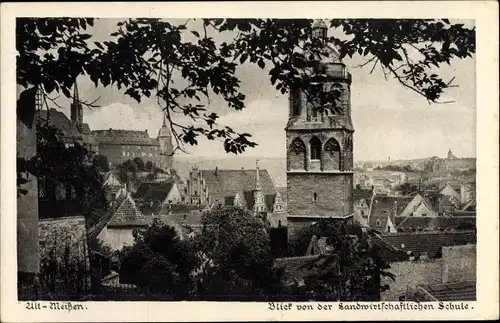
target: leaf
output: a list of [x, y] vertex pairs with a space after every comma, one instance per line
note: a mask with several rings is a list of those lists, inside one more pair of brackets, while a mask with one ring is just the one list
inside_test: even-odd
[[249, 55], [246, 53], [245, 53], [241, 55], [240, 59], [240, 63], [243, 64], [247, 59]]
[[191, 31], [191, 33], [195, 35], [195, 36], [199, 38], [200, 36], [200, 34], [196, 31]]
[[264, 69], [265, 65], [265, 63], [262, 59], [258, 61], [258, 66], [262, 69]]

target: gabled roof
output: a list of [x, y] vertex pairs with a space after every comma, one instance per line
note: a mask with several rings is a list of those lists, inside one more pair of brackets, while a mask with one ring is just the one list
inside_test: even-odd
[[471, 228], [475, 227], [476, 223], [476, 217], [465, 217], [467, 216], [457, 217], [442, 216], [432, 217], [409, 216], [407, 217], [398, 217], [395, 219], [397, 224], [395, 224], [398, 232], [423, 231], [456, 230], [463, 226]]
[[464, 282], [444, 283], [445, 284], [432, 285], [418, 286], [423, 290], [436, 301], [476, 301], [476, 281], [462, 281]]
[[420, 232], [406, 233], [384, 234], [380, 235], [385, 242], [397, 249], [404, 251], [410, 251], [421, 254], [426, 252], [429, 257], [434, 257], [441, 252], [441, 247], [470, 244], [476, 244], [476, 232], [471, 230], [472, 231], [459, 231], [437, 232]]
[[369, 218], [369, 227], [378, 229], [382, 229], [386, 228], [388, 216], [394, 217], [394, 210], [397, 215], [401, 214], [406, 207], [413, 199], [413, 197], [387, 196], [375, 196], [372, 203], [371, 208], [371, 212]]
[[105, 214], [93, 227], [88, 230], [88, 235], [91, 240], [97, 237], [110, 221], [113, 216], [115, 212], [122, 203], [127, 197], [127, 194], [123, 195], [122, 195], [115, 200], [109, 208]]
[[[213, 170], [202, 170], [202, 176], [204, 179], [210, 196], [214, 199], [218, 199], [222, 200], [227, 196], [234, 196], [238, 193], [243, 192], [250, 192], [254, 191], [256, 183], [256, 170], [224, 170], [218, 169], [217, 171]], [[267, 170], [259, 170], [259, 173], [261, 188], [264, 195], [276, 194], [276, 190], [269, 174]], [[245, 198], [241, 196], [243, 200]]]
[[114, 177], [114, 178], [118, 183], [123, 184], [120, 179], [120, 178], [116, 173], [112, 171], [109, 171], [105, 173], [104, 177], [103, 182], [106, 182], [110, 177]]
[[172, 181], [165, 181], [163, 182], [149, 182], [141, 183], [137, 189], [136, 193], [134, 195], [134, 199], [140, 199], [144, 201], [164, 201], [170, 191], [175, 183]]
[[110, 227], [116, 226], [120, 227], [133, 226], [146, 226], [150, 224], [150, 221], [139, 211], [131, 197], [127, 194], [122, 201], [117, 207], [114, 212], [110, 220], [107, 225]]
[[37, 116], [41, 121], [45, 121], [63, 131], [66, 137], [69, 137], [77, 139], [83, 139], [82, 133], [75, 124], [71, 122], [71, 121], [64, 113], [57, 110], [53, 108], [49, 110], [41, 110], [37, 111]]

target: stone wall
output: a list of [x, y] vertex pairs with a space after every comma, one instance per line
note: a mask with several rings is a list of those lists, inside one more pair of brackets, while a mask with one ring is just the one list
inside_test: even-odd
[[395, 281], [389, 278], [382, 278], [382, 284], [388, 284], [390, 289], [381, 293], [381, 301], [398, 301], [399, 297], [405, 295], [408, 290], [413, 290], [417, 285], [437, 284], [441, 282], [442, 268], [442, 259], [436, 259], [432, 260], [408, 261], [391, 263], [391, 267], [388, 271], [396, 275]]
[[[301, 173], [287, 173], [287, 207], [288, 213], [292, 215], [323, 216], [344, 216], [353, 212], [352, 177], [352, 173], [310, 173], [305, 172]], [[313, 200], [316, 195], [316, 201]]]
[[[29, 181], [20, 188], [27, 190], [27, 195], [20, 195], [17, 199], [17, 264], [19, 272], [30, 273], [38, 273], [40, 258], [39, 254], [38, 231], [38, 182], [36, 177], [29, 174], [25, 174], [25, 178]], [[17, 120], [17, 156], [27, 159], [33, 157], [36, 153], [36, 129], [35, 122], [33, 122], [31, 128], [28, 127], [19, 120]]]
[[476, 245], [461, 245], [463, 246], [442, 247], [442, 258], [413, 261], [408, 261], [391, 263], [391, 268], [389, 271], [396, 275], [395, 282], [388, 278], [383, 279], [382, 284], [389, 284], [390, 290], [386, 291], [381, 294], [381, 300], [386, 301], [397, 301], [399, 297], [405, 295], [408, 290], [411, 294], [416, 291], [417, 285], [431, 285], [451, 282], [468, 281], [476, 281]]
[[442, 278], [443, 283], [462, 281], [471, 281], [476, 280], [476, 267], [477, 263], [476, 258], [476, 252], [477, 248], [476, 245], [463, 245], [459, 246], [443, 247], [442, 252], [443, 265]]

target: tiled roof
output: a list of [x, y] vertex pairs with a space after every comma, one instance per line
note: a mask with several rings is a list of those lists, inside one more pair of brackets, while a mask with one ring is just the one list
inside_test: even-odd
[[108, 224], [109, 227], [116, 226], [122, 227], [125, 226], [147, 226], [150, 221], [139, 211], [131, 197], [127, 195], [123, 201], [117, 208]]
[[82, 134], [75, 124], [71, 122], [71, 121], [64, 113], [57, 110], [53, 108], [49, 110], [39, 110], [37, 113], [37, 117], [42, 121], [46, 121], [50, 124], [58, 128], [63, 131], [66, 137], [70, 137], [74, 138], [83, 139]]
[[353, 189], [353, 197], [354, 201], [357, 201], [363, 199], [363, 198], [368, 201], [368, 204], [372, 196], [372, 194], [373, 194], [371, 189], [360, 189], [357, 188]]
[[104, 177], [103, 182], [106, 182], [112, 175], [116, 181], [121, 184], [123, 184], [120, 180], [120, 176], [112, 171], [109, 171], [105, 173]]
[[278, 193], [279, 193], [285, 202], [287, 199], [287, 187], [276, 187], [277, 194]]
[[180, 214], [160, 215], [154, 217], [165, 223], [170, 222], [176, 223], [180, 225], [187, 226], [201, 226], [202, 224], [202, 213], [198, 211], [194, 211], [192, 212]]
[[372, 228], [381, 229], [385, 228], [388, 220], [388, 216], [393, 217], [394, 213], [394, 207], [396, 207], [396, 214], [399, 215], [411, 201], [413, 197], [386, 196], [375, 196], [372, 203], [371, 208], [371, 212], [369, 218], [369, 226]]
[[409, 256], [406, 251], [396, 248], [388, 243], [379, 235], [375, 233], [371, 232], [370, 236], [370, 240], [373, 245], [377, 246], [380, 252], [383, 259], [390, 262], [402, 261], [407, 260]]
[[437, 301], [476, 301], [476, 281], [463, 281], [465, 282], [445, 283], [446, 284], [433, 285], [419, 286], [429, 294]]
[[93, 227], [89, 229], [88, 233], [89, 239], [93, 239], [97, 237], [101, 232], [108, 224], [112, 218], [114, 214], [118, 208], [123, 202], [127, 197], [125, 193], [119, 197], [114, 201], [105, 214]]
[[159, 141], [155, 138], [150, 138], [147, 131], [121, 130], [110, 129], [108, 130], [96, 130], [92, 131], [92, 133], [97, 142], [105, 144], [126, 145], [140, 145], [159, 146]]
[[151, 205], [152, 204], [145, 202], [147, 203], [141, 203], [139, 207], [139, 211], [146, 216], [155, 215], [161, 214], [160, 213], [162, 209], [162, 204], [158, 202]]
[[153, 182], [141, 183], [133, 197], [136, 199], [140, 199], [144, 201], [164, 201], [174, 184], [174, 181], [166, 181], [162, 182]]
[[277, 258], [275, 263], [278, 268], [285, 268], [285, 276], [290, 280], [300, 281], [307, 275], [309, 271], [309, 267], [318, 259], [318, 255], [311, 255], [313, 256], [290, 257], [281, 258]]
[[394, 248], [404, 251], [411, 251], [415, 253], [426, 253], [430, 257], [435, 257], [440, 252], [442, 247], [459, 245], [472, 244], [476, 243], [476, 231], [449, 231], [447, 232], [417, 232], [407, 233], [385, 234], [381, 235], [383, 240]]
[[[222, 200], [227, 196], [234, 196], [238, 193], [243, 192], [250, 192], [255, 189], [256, 181], [256, 170], [216, 170], [202, 170], [202, 176], [204, 179], [210, 195], [213, 199], [218, 199]], [[276, 190], [269, 174], [267, 170], [260, 170], [259, 172], [262, 191], [264, 195], [276, 194]]]
[[159, 213], [159, 215], [178, 214], [190, 213], [193, 212], [197, 211], [201, 212], [203, 208], [199, 206], [195, 205], [177, 204], [173, 204], [171, 205], [165, 204], [162, 208]]
[[476, 225], [476, 217], [451, 217], [447, 216], [429, 217], [414, 217], [410, 216], [408, 217], [399, 217], [395, 218], [396, 229], [401, 232], [405, 232], [415, 230], [432, 231], [447, 230], [452, 229], [450, 230], [458, 229], [464, 225], [472, 227]]

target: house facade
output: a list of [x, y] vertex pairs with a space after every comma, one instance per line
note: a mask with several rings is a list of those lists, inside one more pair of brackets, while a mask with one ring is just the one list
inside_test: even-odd
[[277, 191], [267, 170], [261, 170], [257, 161], [255, 170], [226, 170], [217, 168], [214, 170], [202, 170], [196, 167], [191, 169], [185, 188], [185, 199], [186, 203], [194, 206], [198, 205], [202, 206], [208, 210], [221, 206], [232, 206], [242, 208], [251, 212], [256, 216], [261, 217], [269, 226], [286, 226], [286, 202], [284, 197]]

